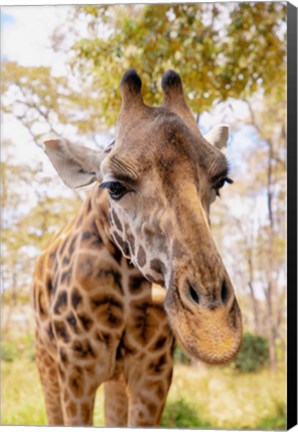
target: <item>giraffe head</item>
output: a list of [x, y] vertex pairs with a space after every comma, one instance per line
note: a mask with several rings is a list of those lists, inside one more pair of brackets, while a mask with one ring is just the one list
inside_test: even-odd
[[167, 288], [165, 306], [173, 331], [187, 351], [195, 357], [210, 363], [222, 363], [231, 359], [239, 349], [242, 333], [241, 315], [230, 279], [212, 237], [209, 224], [209, 209], [220, 189], [226, 182], [230, 182], [226, 158], [220, 150], [226, 143], [228, 136], [228, 127], [223, 125], [213, 129], [206, 137], [202, 136], [186, 103], [180, 76], [172, 70], [165, 73], [162, 79], [164, 105], [155, 108], [145, 105], [142, 98], [140, 78], [134, 70], [129, 70], [121, 80], [122, 106], [119, 117], [115, 142], [105, 151], [95, 151], [72, 144], [64, 140], [52, 140], [45, 142], [46, 152], [66, 185], [76, 188], [98, 181], [100, 188], [107, 189], [111, 235], [125, 257], [130, 259], [149, 280]]

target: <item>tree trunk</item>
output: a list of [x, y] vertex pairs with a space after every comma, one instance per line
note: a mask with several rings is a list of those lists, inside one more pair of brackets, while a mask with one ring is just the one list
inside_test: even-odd
[[266, 295], [268, 316], [269, 334], [270, 361], [271, 368], [275, 373], [277, 370], [276, 336], [276, 331], [274, 321], [273, 301], [275, 288], [275, 282], [273, 277], [274, 259], [273, 245], [274, 239], [274, 222], [272, 206], [272, 172], [273, 150], [273, 146], [269, 139], [268, 142], [268, 158], [267, 181], [267, 205], [269, 220], [268, 262], [267, 281], [268, 279], [267, 291]]
[[253, 265], [252, 257], [250, 254], [248, 258], [249, 279], [248, 284], [250, 292], [250, 297], [252, 305], [254, 320], [254, 326], [255, 332], [256, 334], [260, 334], [260, 326], [259, 313], [257, 299], [256, 299], [254, 287], [253, 282], [253, 276], [254, 272]]

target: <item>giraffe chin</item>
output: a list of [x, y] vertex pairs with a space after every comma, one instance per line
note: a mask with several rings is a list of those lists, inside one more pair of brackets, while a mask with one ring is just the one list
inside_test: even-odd
[[241, 343], [241, 338], [238, 343], [228, 344], [226, 342], [223, 347], [219, 345], [213, 346], [203, 346], [199, 343], [195, 344], [190, 341], [186, 341], [181, 338], [181, 335], [177, 334], [174, 332], [181, 343], [183, 347], [190, 356], [195, 358], [203, 362], [208, 364], [219, 365], [223, 364], [228, 363], [233, 360], [233, 359], [239, 350]]
[[220, 307], [216, 310], [211, 311], [206, 308], [203, 308], [190, 318], [185, 316], [181, 307], [175, 302], [176, 310], [173, 308], [173, 304], [166, 297], [165, 306], [173, 333], [190, 356], [209, 364], [222, 364], [230, 362], [235, 356], [240, 349], [242, 338], [242, 325], [241, 314], [236, 299], [233, 306], [232, 311], [227, 311], [225, 307]]

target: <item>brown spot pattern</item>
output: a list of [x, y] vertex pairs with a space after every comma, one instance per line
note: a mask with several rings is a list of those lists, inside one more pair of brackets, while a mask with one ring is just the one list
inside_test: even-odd
[[150, 268], [154, 271], [159, 274], [164, 275], [166, 270], [165, 266], [161, 260], [157, 259], [152, 259], [150, 263]]
[[70, 341], [70, 336], [67, 330], [65, 323], [62, 321], [54, 321], [53, 325], [54, 327], [54, 332], [56, 335], [57, 339], [61, 339], [66, 343]]
[[122, 313], [123, 307], [122, 303], [113, 297], [108, 295], [99, 294], [91, 298], [91, 307], [94, 312], [97, 316], [97, 320], [101, 322], [101, 324], [110, 327], [116, 328], [122, 325], [123, 321], [123, 317]]
[[122, 250], [124, 254], [128, 256], [129, 254], [129, 247], [128, 243], [121, 238], [119, 234], [115, 231], [114, 230], [113, 235], [117, 243]]
[[146, 263], [146, 256], [144, 248], [140, 244], [138, 251], [137, 258], [138, 263], [142, 268]]
[[115, 212], [113, 208], [112, 213], [113, 220], [118, 230], [122, 232], [123, 230], [122, 224], [121, 223], [116, 212]]
[[132, 294], [137, 294], [142, 291], [143, 288], [148, 286], [148, 283], [144, 277], [140, 275], [141, 276], [130, 276], [129, 279], [129, 292]]
[[75, 310], [77, 309], [79, 304], [81, 304], [82, 300], [82, 297], [78, 289], [76, 288], [75, 287], [72, 291], [71, 298], [71, 303], [73, 307]]
[[85, 339], [86, 340], [78, 340], [74, 341], [72, 345], [73, 357], [79, 359], [84, 359], [95, 358], [95, 354], [90, 342], [89, 341]]
[[67, 293], [66, 291], [61, 291], [58, 295], [56, 302], [55, 300], [54, 309], [54, 313], [59, 315], [65, 311], [67, 307], [67, 302], [68, 298]]
[[87, 403], [82, 403], [81, 406], [81, 415], [83, 422], [83, 424], [88, 424], [90, 422], [90, 418], [91, 414], [89, 404]]
[[81, 368], [78, 368], [73, 370], [68, 380], [68, 385], [70, 390], [76, 398], [80, 398], [82, 397], [84, 392], [83, 388], [82, 371], [78, 370], [76, 370]]

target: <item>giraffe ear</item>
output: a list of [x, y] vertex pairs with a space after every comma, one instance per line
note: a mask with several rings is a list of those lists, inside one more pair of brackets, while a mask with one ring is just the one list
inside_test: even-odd
[[65, 184], [71, 188], [79, 188], [90, 184], [97, 180], [101, 180], [100, 166], [107, 153], [104, 150], [100, 151], [93, 150], [85, 147], [73, 144], [63, 139], [49, 139], [44, 142], [45, 148], [45, 152], [62, 180]]
[[216, 126], [209, 131], [204, 137], [206, 140], [220, 150], [221, 150], [225, 147], [226, 147], [229, 136], [229, 126], [225, 124], [221, 124], [221, 125]]

